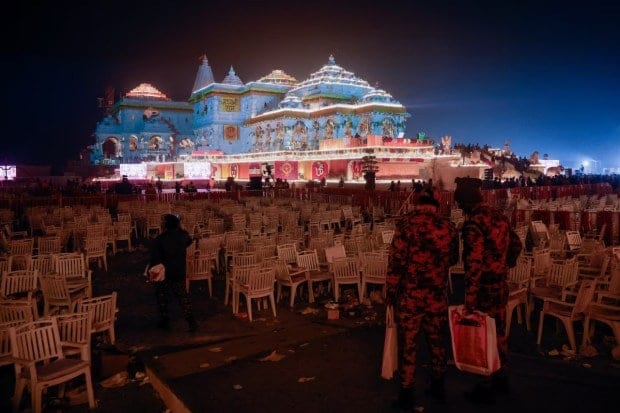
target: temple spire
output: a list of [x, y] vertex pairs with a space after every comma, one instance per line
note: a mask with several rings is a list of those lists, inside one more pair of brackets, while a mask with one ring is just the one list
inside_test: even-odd
[[208, 60], [206, 54], [200, 55], [201, 64], [199, 67], [198, 71], [192, 91], [192, 93], [207, 86], [210, 84], [214, 83], [214, 79], [212, 70], [209, 65]]

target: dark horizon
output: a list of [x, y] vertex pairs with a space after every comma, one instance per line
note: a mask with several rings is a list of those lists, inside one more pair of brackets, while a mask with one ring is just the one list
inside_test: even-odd
[[598, 169], [620, 166], [620, 105], [616, 104], [620, 89], [620, 28], [620, 6], [608, 0], [576, 4], [551, 1], [476, 1], [400, 2], [396, 1], [316, 2], [292, 5], [287, 2], [240, 1], [233, 4], [220, 0], [207, 2], [187, 1], [177, 5], [162, 1], [138, 2], [95, 1], [77, 7], [72, 4], [12, 5], [16, 22], [4, 52], [9, 129], [0, 147], [2, 163], [63, 165], [67, 159], [77, 159], [81, 149], [94, 142], [92, 134], [102, 114], [96, 103], [108, 87], [116, 89], [116, 97], [147, 81], [176, 101], [189, 98], [201, 55], [206, 53], [217, 81], [221, 81], [232, 65], [244, 82], [255, 80], [277, 68], [302, 81], [334, 55], [337, 64], [387, 91], [406, 106], [410, 115], [406, 136], [414, 136], [420, 131], [436, 139], [450, 134], [454, 143], [468, 143], [501, 147], [507, 138], [516, 155], [527, 157], [536, 150], [573, 168], [588, 160]]

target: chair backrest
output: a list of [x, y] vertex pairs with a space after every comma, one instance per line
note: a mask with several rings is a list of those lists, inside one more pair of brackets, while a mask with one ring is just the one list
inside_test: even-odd
[[578, 263], [576, 257], [564, 260], [554, 260], [552, 261], [547, 281], [547, 286], [565, 287], [577, 281], [578, 277]]
[[86, 277], [86, 267], [83, 254], [70, 253], [72, 254], [60, 254], [56, 256], [55, 265], [55, 271], [58, 275], [69, 276], [79, 276]]
[[329, 264], [333, 262], [335, 258], [341, 258], [346, 256], [345, 248], [343, 244], [339, 244], [331, 247], [325, 248], [325, 252], [326, 260]]
[[38, 237], [38, 248], [37, 250], [38, 254], [53, 254], [60, 253], [62, 248], [62, 241], [60, 236], [48, 236], [44, 237]]
[[530, 221], [530, 230], [535, 246], [545, 246], [549, 239], [549, 233], [547, 228], [545, 224], [541, 221]]
[[91, 329], [92, 313], [88, 312], [78, 312], [74, 313], [66, 313], [53, 316], [56, 318], [61, 341], [76, 344], [86, 345], [90, 343], [91, 337]]
[[257, 258], [255, 253], [251, 252], [237, 252], [232, 255], [232, 265], [235, 266], [244, 265], [248, 265], [257, 263]]
[[47, 318], [10, 328], [9, 331], [13, 356], [20, 359], [36, 362], [64, 358], [57, 322], [56, 318]]
[[288, 264], [292, 264], [297, 262], [297, 248], [295, 243], [284, 243], [282, 244], [278, 244], [276, 248], [278, 257], [284, 259]]
[[0, 257], [0, 274], [1, 274], [6, 271], [11, 271], [12, 267], [12, 256], [9, 255], [7, 256]]
[[25, 323], [18, 321], [14, 321], [12, 322], [0, 322], [0, 366], [12, 363], [9, 359], [12, 355], [12, 350], [11, 350], [9, 330], [11, 327], [15, 327]]
[[333, 276], [336, 281], [340, 280], [344, 280], [353, 281], [359, 280], [360, 276], [359, 266], [359, 262], [357, 257], [343, 257], [334, 259], [332, 266]]
[[231, 276], [232, 280], [243, 284], [247, 284], [251, 274], [257, 272], [260, 268], [260, 264], [251, 264], [247, 265], [243, 265], [233, 266], [232, 269]]
[[94, 297], [81, 300], [78, 304], [78, 312], [90, 312], [92, 317], [92, 323], [91, 328], [93, 332], [106, 330], [114, 323], [116, 316], [116, 312], [117, 292], [112, 292], [111, 294]]
[[31, 322], [35, 319], [34, 312], [33, 301], [23, 300], [0, 300], [0, 322], [21, 323]]
[[522, 285], [527, 285], [529, 282], [531, 276], [532, 260], [530, 257], [520, 256], [517, 261], [516, 266], [510, 268], [507, 279], [507, 282]]
[[549, 249], [535, 249], [533, 252], [533, 256], [534, 276], [546, 276], [549, 272], [551, 265], [551, 255]]
[[296, 262], [299, 267], [303, 267], [308, 271], [320, 271], [320, 265], [318, 257], [316, 250], [305, 250], [307, 251], [302, 251], [297, 254]]
[[12, 255], [32, 255], [34, 246], [34, 238], [25, 238], [23, 239], [15, 239], [9, 241], [9, 250]]
[[29, 270], [37, 270], [39, 275], [47, 275], [53, 273], [55, 269], [54, 254], [39, 254], [32, 257], [29, 263]]
[[274, 261], [274, 263], [275, 277], [280, 280], [286, 281], [290, 281], [291, 277], [289, 272], [289, 268], [287, 263], [283, 258], [279, 258]]
[[67, 282], [65, 276], [61, 275], [48, 275], [39, 277], [42, 293], [47, 304], [57, 306], [55, 305], [69, 306], [71, 301]]
[[263, 267], [252, 273], [251, 273], [247, 281], [248, 289], [250, 294], [255, 293], [264, 293], [268, 292], [273, 291], [274, 287], [275, 277], [275, 269], [271, 267]]
[[38, 288], [38, 270], [16, 270], [14, 271], [8, 271], [3, 273], [0, 285], [0, 296], [4, 297], [8, 297], [16, 294], [32, 292], [36, 291]]
[[201, 279], [208, 278], [212, 276], [212, 269], [214, 265], [215, 256], [211, 254], [199, 254], [194, 256], [193, 256], [187, 269], [187, 274], [189, 278], [196, 279]]
[[582, 282], [579, 288], [573, 310], [573, 314], [579, 314], [584, 312], [587, 308], [593, 299], [595, 294], [595, 285], [594, 281], [590, 280], [582, 281]]
[[372, 259], [367, 259], [363, 261], [361, 269], [365, 278], [371, 278], [375, 280], [384, 279], [386, 278], [388, 267], [388, 259], [384, 256]]
[[566, 238], [569, 251], [573, 251], [578, 250], [581, 248], [582, 244], [582, 240], [579, 231], [566, 231]]

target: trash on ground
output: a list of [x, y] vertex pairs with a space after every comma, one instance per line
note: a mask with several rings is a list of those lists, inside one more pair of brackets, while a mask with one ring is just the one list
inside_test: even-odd
[[580, 354], [581, 356], [590, 358], [598, 355], [598, 352], [594, 346], [590, 345], [586, 345], [581, 349]]
[[259, 359], [259, 361], [268, 361], [277, 362], [285, 358], [285, 355], [280, 354], [279, 355], [275, 349], [271, 354], [263, 358]]
[[214, 352], [215, 353], [220, 352], [222, 351], [222, 347], [215, 347], [208, 349], [210, 352]]
[[225, 363], [226, 362], [228, 363], [236, 360], [239, 358], [236, 356], [230, 356], [225, 359]]
[[316, 314], [320, 311], [319, 310], [314, 308], [309, 307], [305, 307], [301, 312], [301, 314], [305, 315], [310, 314]]
[[553, 349], [548, 352], [549, 357], [550, 356], [557, 356], [561, 353], [556, 349]]
[[128, 382], [128, 373], [125, 371], [116, 374], [100, 382], [100, 385], [105, 388], [115, 388], [125, 386]]
[[588, 369], [592, 367], [592, 365], [588, 363], [584, 363], [581, 365], [585, 368], [589, 368]]
[[243, 387], [242, 385], [236, 384], [234, 386], [233, 384], [233, 389], [237, 390], [241, 390]]
[[301, 344], [300, 343], [299, 347], [304, 347], [310, 344], [308, 343], [310, 342], [306, 342]]
[[206, 368], [210, 367], [210, 363], [203, 363], [198, 366], [201, 368]]
[[315, 377], [315, 376], [311, 377], [301, 377], [298, 379], [298, 383], [304, 383], [312, 381], [314, 381]]

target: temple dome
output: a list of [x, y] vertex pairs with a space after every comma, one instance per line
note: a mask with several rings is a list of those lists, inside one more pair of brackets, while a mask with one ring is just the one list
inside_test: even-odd
[[279, 107], [282, 108], [302, 108], [303, 106], [302, 100], [298, 97], [294, 95], [288, 95], [280, 102]]
[[214, 78], [212, 70], [205, 55], [202, 55], [202, 62], [199, 68], [192, 91], [195, 92], [213, 83], [214, 83]]
[[282, 70], [276, 69], [267, 75], [259, 79], [258, 82], [290, 86], [294, 86], [298, 82], [294, 77], [289, 75]]
[[158, 100], [164, 100], [168, 101], [172, 100], [149, 83], [143, 83], [133, 89], [124, 96], [127, 98], [141, 99]]
[[365, 103], [372, 102], [377, 102], [394, 103], [395, 101], [391, 95], [385, 91], [381, 89], [373, 89], [367, 93], [362, 97], [361, 102]]
[[240, 78], [236, 74], [232, 66], [231, 66], [228, 74], [224, 79], [222, 83], [225, 84], [237, 85], [239, 86], [243, 85], [243, 83]]

